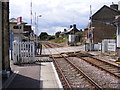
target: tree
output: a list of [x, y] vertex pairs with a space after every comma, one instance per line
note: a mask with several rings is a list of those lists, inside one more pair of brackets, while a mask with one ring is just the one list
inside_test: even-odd
[[41, 34], [39, 36], [40, 39], [43, 40], [47, 40], [49, 36], [46, 32], [41, 32]]
[[58, 38], [61, 32], [62, 31], [59, 31], [55, 33], [55, 37]]
[[49, 40], [55, 39], [55, 36], [53, 35], [49, 35], [48, 41]]
[[80, 43], [82, 40], [83, 32], [84, 31], [80, 30], [81, 31], [74, 34], [77, 35], [79, 39]]

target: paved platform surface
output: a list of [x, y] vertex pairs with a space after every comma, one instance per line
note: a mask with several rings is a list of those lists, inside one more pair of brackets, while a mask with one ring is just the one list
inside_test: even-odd
[[41, 76], [40, 80], [44, 82], [40, 83], [42, 84], [41, 87], [42, 88], [62, 88], [60, 81], [56, 75], [55, 73], [57, 72], [54, 71], [53, 64], [52, 62], [48, 62], [46, 63], [41, 63]]
[[[14, 75], [12, 76], [11, 74], [12, 77], [9, 77], [12, 78], [8, 80], [6, 85], [3, 86], [8, 86], [4, 88], [13, 89], [21, 88], [26, 89], [30, 89], [32, 88], [36, 90], [40, 89], [49, 88], [58, 88], [62, 87], [58, 77], [57, 77], [54, 69], [53, 66], [52, 62], [45, 62], [43, 63], [27, 64], [20, 66], [15, 65], [11, 65], [12, 71], [16, 72], [18, 73], [13, 73]], [[14, 79], [13, 77], [14, 76]]]
[[9, 85], [8, 88], [37, 88], [35, 89], [40, 88], [40, 83], [42, 83], [42, 81], [40, 79], [40, 64], [29, 64], [31, 65], [27, 64], [29, 65], [19, 66], [13, 66], [14, 70], [14, 71], [18, 71], [18, 72], [15, 77]]

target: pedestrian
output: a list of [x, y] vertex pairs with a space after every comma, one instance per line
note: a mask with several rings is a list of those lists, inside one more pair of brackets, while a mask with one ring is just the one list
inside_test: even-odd
[[38, 43], [37, 49], [37, 53], [40, 53], [41, 56], [42, 50], [42, 44], [40, 43]]

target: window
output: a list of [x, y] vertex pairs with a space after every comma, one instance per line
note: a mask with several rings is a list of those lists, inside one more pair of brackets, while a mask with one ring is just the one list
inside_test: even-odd
[[18, 27], [20, 26], [15, 26], [12, 28], [16, 29], [21, 29], [21, 25], [20, 28]]

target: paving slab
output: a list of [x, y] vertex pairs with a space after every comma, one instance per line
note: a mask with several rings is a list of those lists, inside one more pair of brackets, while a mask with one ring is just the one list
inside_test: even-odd
[[56, 72], [53, 67], [54, 67], [52, 62], [44, 62], [46, 63], [42, 62], [41, 65], [41, 76], [40, 80], [43, 81], [41, 88], [62, 88], [61, 82], [60, 81], [56, 75], [55, 74]]
[[8, 84], [3, 86], [8, 86], [3, 88], [12, 89], [32, 89], [30, 88], [37, 90], [49, 88], [55, 88], [57, 89], [62, 88], [62, 85], [55, 70], [55, 68], [52, 62], [38, 62], [34, 64], [24, 64], [20, 66], [11, 64], [11, 68], [13, 72], [17, 71], [17, 73], [14, 73], [14, 79], [13, 77], [11, 81], [11, 79], [6, 83]]
[[[29, 65], [20, 66], [18, 67], [17, 65], [15, 70], [18, 70], [18, 72], [13, 80], [8, 87], [9, 88], [14, 88], [12, 89], [17, 88], [32, 88], [39, 89], [40, 87], [40, 83], [42, 83], [42, 81], [40, 81], [40, 65], [39, 64], [35, 65], [37, 64], [27, 64]], [[15, 66], [14, 67], [15, 69]]]

